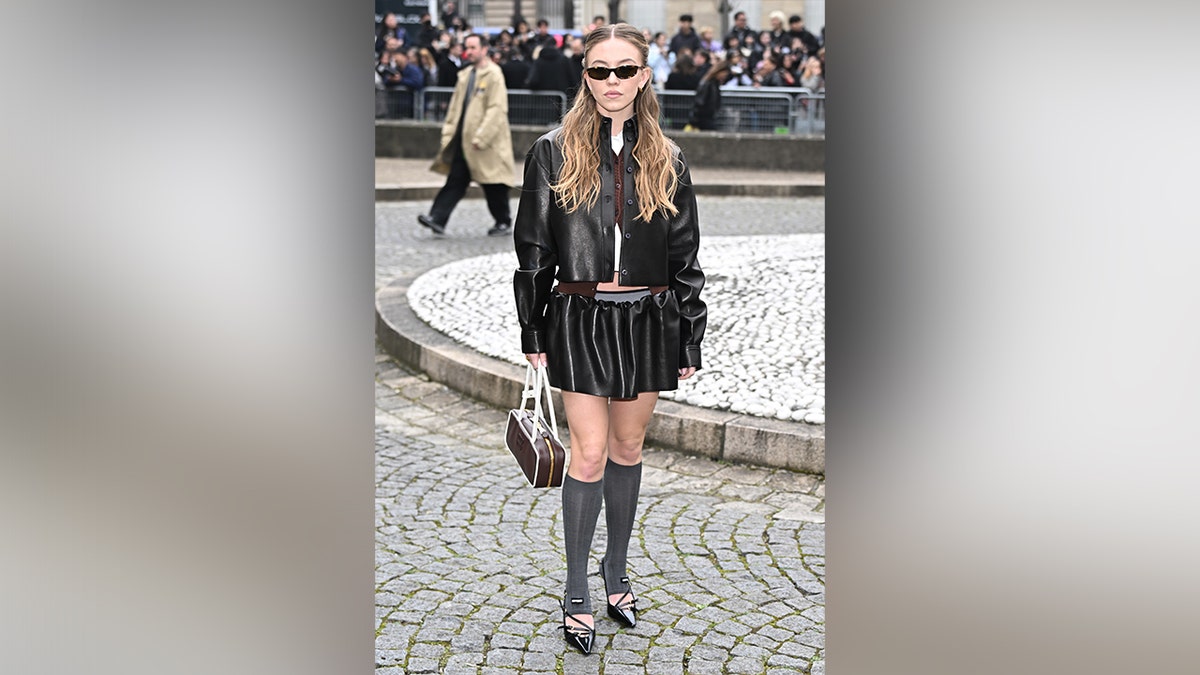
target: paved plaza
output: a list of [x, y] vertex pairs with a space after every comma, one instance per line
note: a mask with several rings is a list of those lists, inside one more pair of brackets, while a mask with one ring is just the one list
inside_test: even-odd
[[[637, 523], [630, 551], [629, 570], [642, 612], [636, 629], [621, 629], [597, 607], [597, 643], [587, 658], [567, 647], [561, 637], [559, 601], [565, 579], [559, 489], [531, 489], [501, 441], [506, 412], [468, 398], [379, 353], [376, 389], [376, 660], [378, 673], [822, 673], [824, 669], [824, 484], [818, 478], [785, 470], [734, 466], [653, 448], [647, 450]], [[600, 517], [590, 565], [596, 567], [605, 545], [606, 526]], [[603, 603], [603, 583], [594, 573], [590, 579], [594, 602]]]
[[[628, 568], [643, 611], [636, 629], [621, 629], [602, 612], [603, 584], [594, 573], [590, 578], [597, 615], [597, 645], [587, 658], [568, 648], [561, 636], [558, 603], [565, 577], [560, 521], [561, 492], [529, 488], [501, 441], [506, 411], [480, 402], [434, 381], [380, 351], [377, 356], [376, 407], [377, 490], [376, 495], [376, 660], [378, 673], [643, 673], [824, 672], [824, 482], [817, 477], [776, 469], [732, 465], [647, 447], [644, 481]], [[436, 239], [415, 223], [428, 202], [379, 203], [376, 207], [376, 287], [464, 258], [512, 251], [512, 239], [485, 237], [490, 220], [482, 200], [465, 200], [456, 210], [445, 238]], [[824, 232], [824, 199], [703, 197], [698, 200], [704, 235], [785, 235]], [[604, 518], [600, 517], [590, 565], [597, 566], [606, 538]]]

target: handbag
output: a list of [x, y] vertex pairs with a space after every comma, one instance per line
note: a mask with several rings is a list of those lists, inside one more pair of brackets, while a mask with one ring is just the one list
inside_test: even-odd
[[[532, 487], [559, 487], [562, 483], [566, 457], [566, 452], [558, 436], [550, 385], [546, 375], [546, 368], [528, 365], [520, 407], [509, 411], [505, 440], [506, 447], [516, 459]], [[542, 400], [544, 396], [549, 416], [549, 425], [542, 414]], [[532, 409], [526, 408], [530, 400], [534, 401]]]

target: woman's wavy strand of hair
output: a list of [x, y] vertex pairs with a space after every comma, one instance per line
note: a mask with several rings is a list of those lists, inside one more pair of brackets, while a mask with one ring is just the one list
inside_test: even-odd
[[[592, 208], [600, 194], [599, 157], [601, 113], [586, 83], [581, 84], [572, 106], [565, 116], [559, 140], [564, 159], [558, 182], [551, 185], [563, 209], [570, 213], [584, 206]], [[673, 215], [679, 211], [672, 201], [679, 185], [674, 162], [677, 147], [663, 134], [659, 125], [660, 105], [653, 89], [648, 83], [636, 96], [634, 106], [638, 127], [638, 139], [631, 152], [636, 166], [635, 183], [638, 202], [638, 218], [648, 222], [657, 210]], [[623, 39], [639, 49], [644, 67], [648, 57], [648, 45], [640, 31], [629, 24], [622, 23], [597, 28], [586, 36], [584, 48], [584, 60], [592, 47], [608, 39]]]

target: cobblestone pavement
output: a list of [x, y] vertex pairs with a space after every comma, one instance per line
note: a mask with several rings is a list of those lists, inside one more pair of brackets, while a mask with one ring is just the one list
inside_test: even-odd
[[[621, 629], [603, 613], [603, 585], [597, 574], [590, 577], [593, 600], [599, 603], [594, 654], [584, 658], [561, 639], [559, 604], [565, 577], [560, 518], [561, 491], [530, 489], [501, 441], [506, 412], [472, 400], [398, 363], [381, 350], [377, 355], [376, 408], [376, 673], [824, 673], [824, 483], [815, 477], [786, 471], [731, 465], [647, 447], [643, 484], [628, 566], [642, 610], [636, 629]], [[600, 516], [589, 566], [596, 567], [604, 546], [607, 527]]]

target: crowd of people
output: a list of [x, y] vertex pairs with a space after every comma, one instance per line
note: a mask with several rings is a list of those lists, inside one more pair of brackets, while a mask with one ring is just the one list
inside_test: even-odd
[[[650, 45], [649, 65], [653, 73], [652, 86], [659, 90], [695, 91], [699, 99], [708, 80], [721, 89], [774, 87], [805, 88], [815, 92], [825, 87], [824, 27], [817, 36], [806, 28], [802, 16], [775, 11], [769, 15], [769, 27], [757, 30], [749, 26], [745, 12], [738, 11], [730, 32], [719, 41], [712, 26], [693, 27], [693, 15], [681, 15], [676, 33], [641, 31]], [[436, 26], [430, 13], [422, 15], [418, 29], [410, 32], [398, 25], [394, 13], [381, 17], [375, 31], [376, 89], [382, 92], [413, 92], [432, 86], [453, 87], [462, 66], [462, 39], [473, 31], [452, 2], [446, 2]], [[523, 19], [494, 35], [482, 35], [490, 59], [500, 67], [508, 90], [562, 91], [571, 101], [582, 80], [582, 36], [606, 22], [604, 16], [597, 16], [581, 32], [551, 31], [545, 19], [538, 20], [532, 29]], [[378, 116], [390, 116], [382, 105], [377, 110]], [[719, 100], [719, 96], [706, 95], [708, 100]], [[712, 128], [698, 123], [696, 128]]]

